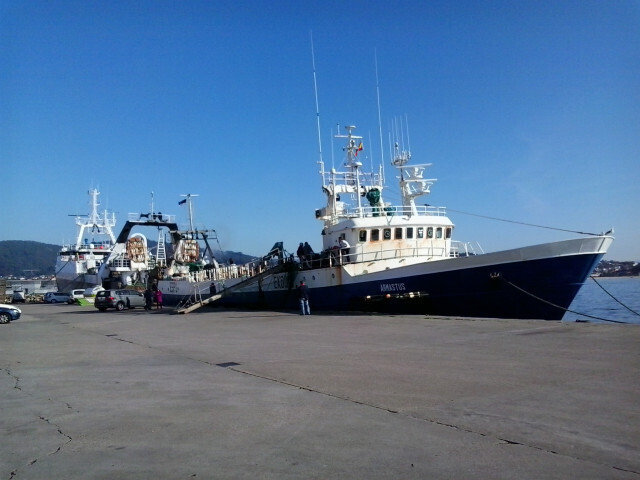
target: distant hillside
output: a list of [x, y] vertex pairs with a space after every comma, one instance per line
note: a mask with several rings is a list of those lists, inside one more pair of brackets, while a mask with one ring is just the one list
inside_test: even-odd
[[594, 272], [602, 276], [640, 276], [640, 263], [631, 261], [623, 262], [607, 260], [602, 260]]
[[[5, 277], [11, 276], [18, 277], [30, 277], [44, 275], [53, 275], [57, 254], [61, 247], [57, 245], [48, 244], [32, 241], [10, 240], [12, 241], [0, 241], [0, 276]], [[222, 263], [232, 259], [237, 265], [251, 261], [255, 258], [240, 252], [226, 251], [213, 251], [217, 261]], [[149, 248], [155, 247], [156, 242], [150, 241]], [[167, 253], [171, 252], [168, 247]]]
[[43, 275], [53, 275], [57, 252], [60, 250], [60, 246], [31, 241], [10, 240], [12, 241], [0, 241], [0, 276], [5, 276], [27, 277]]

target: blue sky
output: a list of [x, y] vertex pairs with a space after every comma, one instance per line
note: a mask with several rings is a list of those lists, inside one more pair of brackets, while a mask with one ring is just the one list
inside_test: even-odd
[[[88, 212], [88, 188], [99, 187], [103, 207], [116, 212], [121, 227], [128, 212], [148, 211], [153, 190], [157, 209], [186, 221], [186, 209], [177, 205], [183, 193], [200, 194], [194, 204], [197, 223], [217, 230], [222, 248], [260, 255], [281, 239], [290, 252], [303, 240], [319, 250], [321, 226], [313, 212], [325, 203], [320, 187], [310, 36], [313, 30], [324, 160], [331, 165], [331, 131], [337, 125], [355, 124], [364, 140], [367, 162], [380, 162], [375, 66], [377, 54], [384, 147], [392, 117], [407, 118], [414, 162], [434, 162], [429, 175], [439, 179], [423, 202], [449, 207], [457, 240], [478, 241], [486, 251], [569, 238], [572, 234], [486, 220], [459, 211], [580, 231], [601, 232], [615, 226], [616, 240], [607, 258], [640, 261], [640, 3], [636, 1], [350, 1], [263, 1], [111, 2], [77, 1], [17, 2], [0, 0], [0, 164], [2, 168], [3, 207], [0, 211], [0, 240], [33, 240], [58, 244], [75, 238], [72, 214]], [[395, 180], [388, 167], [386, 200], [398, 200]], [[335, 164], [340, 165], [341, 149], [334, 143]]]

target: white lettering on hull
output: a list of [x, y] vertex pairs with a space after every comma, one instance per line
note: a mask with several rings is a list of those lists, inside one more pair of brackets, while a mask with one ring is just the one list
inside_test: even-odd
[[288, 288], [287, 275], [288, 274], [281, 274], [279, 275], [274, 275], [273, 280], [273, 290], [279, 290], [286, 289]]
[[406, 289], [405, 284], [403, 283], [384, 283], [380, 284], [380, 290], [382, 293], [386, 292], [390, 292], [405, 291]]

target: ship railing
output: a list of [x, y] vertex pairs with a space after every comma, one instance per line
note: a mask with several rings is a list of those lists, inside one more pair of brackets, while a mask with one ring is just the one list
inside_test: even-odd
[[188, 280], [192, 282], [203, 282], [207, 281], [211, 282], [218, 281], [222, 281], [230, 279], [243, 278], [247, 278], [255, 275], [262, 271], [259, 264], [255, 262], [239, 265], [232, 264], [220, 266], [217, 268], [206, 269], [190, 272], [188, 277], [183, 277], [184, 280]]
[[414, 215], [427, 216], [446, 216], [446, 207], [424, 206], [426, 205], [412, 207], [410, 206], [393, 206], [389, 205], [387, 206], [370, 206], [350, 208], [345, 210], [345, 216], [350, 217], [369, 217], [392, 216], [410, 216]]
[[78, 252], [71, 254], [60, 254], [60, 260], [65, 261], [80, 261], [93, 260], [97, 262], [104, 258], [104, 255], [99, 255], [97, 256], [90, 252]]
[[452, 241], [449, 256], [452, 257], [462, 257], [478, 255], [485, 253], [479, 243], [474, 244], [470, 242]]
[[127, 258], [123, 257], [118, 257], [111, 259], [109, 262], [111, 268], [115, 268], [130, 269], [131, 267], [131, 260]]
[[424, 246], [422, 247], [414, 247], [398, 248], [382, 249], [374, 251], [357, 252], [349, 255], [341, 254], [341, 261], [349, 263], [352, 261], [359, 263], [365, 263], [380, 260], [416, 258], [424, 258], [428, 259], [435, 258], [440, 258], [444, 257], [445, 247]]
[[397, 248], [393, 248], [363, 251], [361, 246], [350, 247], [348, 254], [345, 250], [336, 248], [324, 251], [318, 254], [313, 254], [311, 258], [304, 257], [298, 259], [303, 269], [323, 268], [347, 264], [367, 263], [384, 260], [415, 258], [421, 258], [426, 260], [447, 258], [446, 249], [444, 246], [440, 247], [432, 246]]
[[66, 243], [61, 246], [60, 254], [63, 255], [68, 252], [76, 252], [81, 251], [86, 253], [89, 252], [101, 252], [105, 250], [110, 250], [114, 245], [109, 241], [95, 241], [97, 242], [74, 244], [70, 244]]
[[[337, 185], [343, 184], [344, 185], [354, 186], [357, 184], [356, 179], [356, 174], [353, 172], [338, 172], [324, 171], [322, 174], [323, 184], [328, 185], [332, 184]], [[379, 173], [359, 172], [359, 181], [360, 185], [369, 185], [374, 186], [383, 184], [381, 174]]]
[[144, 214], [138, 213], [129, 213], [127, 219], [128, 221], [135, 222], [145, 222], [143, 221], [152, 222], [156, 222], [158, 221], [170, 223], [176, 223], [176, 215], [172, 215], [159, 213]]

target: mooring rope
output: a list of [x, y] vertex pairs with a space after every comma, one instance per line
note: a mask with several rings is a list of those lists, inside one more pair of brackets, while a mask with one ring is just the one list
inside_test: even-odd
[[[461, 214], [483, 218], [493, 220], [516, 224], [540, 228], [566, 232], [579, 234], [584, 235], [597, 236], [606, 235], [611, 233], [611, 231], [604, 233], [599, 233], [585, 232], [567, 229], [535, 224], [512, 220], [478, 214], [452, 209], [447, 206], [447, 210]], [[430, 206], [428, 203], [426, 206]]]
[[552, 306], [559, 309], [582, 316], [604, 321], [608, 322], [624, 324], [629, 323], [627, 322], [609, 319], [578, 312], [558, 305], [553, 303], [538, 296], [518, 286], [501, 276], [500, 277], [504, 281], [511, 286], [524, 293], [544, 303]]
[[640, 313], [637, 312], [632, 309], [623, 303], [614, 296], [609, 292], [596, 280], [594, 276], [590, 276], [591, 279], [606, 293], [618, 303], [634, 314], [640, 316]]

